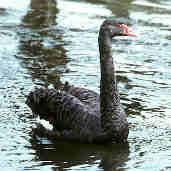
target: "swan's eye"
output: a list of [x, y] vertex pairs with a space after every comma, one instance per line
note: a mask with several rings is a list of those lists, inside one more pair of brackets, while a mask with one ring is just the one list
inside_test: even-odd
[[122, 27], [122, 24], [118, 24], [115, 26], [119, 27]]

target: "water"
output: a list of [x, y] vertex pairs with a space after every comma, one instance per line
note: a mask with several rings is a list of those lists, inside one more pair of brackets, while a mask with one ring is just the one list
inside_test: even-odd
[[[0, 70], [0, 160], [0, 167], [4, 170], [79, 170], [97, 171], [106, 170], [132, 171], [136, 170], [157, 171], [171, 170], [171, 80], [171, 25], [170, 21], [171, 13], [171, 2], [168, 0], [122, 0], [118, 1], [112, 0], [90, 0], [84, 1], [62, 0], [57, 2], [54, 0], [7, 0], [1, 0], [0, 5], [0, 61], [1, 65]], [[139, 38], [118, 38], [115, 45], [113, 43], [113, 50], [122, 102], [125, 107], [130, 125], [129, 146], [122, 146], [114, 144], [106, 146], [100, 145], [73, 144], [65, 142], [52, 142], [45, 138], [40, 139], [35, 139], [33, 126], [34, 128], [35, 121], [29, 109], [25, 104], [25, 95], [35, 86], [52, 86], [56, 84], [60, 81], [67, 81], [77, 86], [86, 87], [99, 93], [99, 82], [100, 76], [97, 39], [99, 26], [105, 18], [110, 16], [130, 18], [134, 24], [132, 28], [139, 34]]]

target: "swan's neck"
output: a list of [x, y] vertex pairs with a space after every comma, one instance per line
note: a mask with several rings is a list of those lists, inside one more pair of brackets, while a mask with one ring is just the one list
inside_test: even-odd
[[100, 97], [101, 101], [100, 108], [101, 112], [101, 116], [102, 126], [104, 129], [109, 131], [115, 123], [115, 119], [118, 120], [120, 116], [120, 102], [119, 93], [118, 93], [116, 80], [115, 71], [112, 55], [111, 47], [112, 43], [112, 40], [108, 34], [103, 32], [102, 35], [100, 32], [99, 37], [99, 44], [101, 72], [100, 92]]

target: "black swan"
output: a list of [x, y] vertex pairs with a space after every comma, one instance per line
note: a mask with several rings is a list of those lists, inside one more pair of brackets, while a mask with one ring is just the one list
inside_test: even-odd
[[111, 48], [112, 42], [112, 38], [116, 36], [136, 36], [132, 31], [128, 29], [128, 26], [119, 21], [111, 19], [106, 19], [103, 23], [100, 28], [98, 40], [99, 45], [100, 57], [101, 78], [100, 87], [100, 96], [96, 93], [90, 90], [84, 88], [80, 88], [72, 86], [66, 83], [62, 89], [38, 88], [29, 93], [27, 97], [26, 103], [31, 109], [33, 113], [37, 116], [50, 122], [53, 126], [53, 130], [47, 132], [50, 136], [56, 139], [81, 142], [88, 143], [102, 143], [115, 141], [120, 143], [127, 142], [128, 132], [129, 134], [128, 124], [126, 115], [123, 110], [120, 103], [120, 99], [117, 87], [115, 72], [113, 61]]

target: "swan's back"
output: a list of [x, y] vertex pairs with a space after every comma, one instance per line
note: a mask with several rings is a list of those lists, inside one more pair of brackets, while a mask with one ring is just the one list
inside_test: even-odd
[[94, 112], [94, 109], [91, 110], [91, 108], [83, 103], [76, 97], [72, 95], [60, 90], [52, 89], [39, 88], [31, 92], [30, 93], [27, 98], [26, 104], [30, 107], [32, 111], [35, 115], [39, 115], [41, 119], [49, 120], [51, 118], [55, 119], [54, 120], [54, 125], [55, 129], [59, 131], [61, 135], [61, 139], [65, 139], [78, 140], [85, 142], [90, 142], [96, 139], [102, 131], [100, 120], [100, 115]]
[[67, 82], [66, 82], [63, 88], [63, 91], [67, 92], [66, 93], [71, 95], [77, 98], [84, 104], [90, 109], [88, 110], [94, 111], [90, 113], [92, 113], [92, 114], [100, 116], [100, 98], [99, 94], [91, 90], [84, 88], [76, 87], [72, 85], [68, 85], [70, 84]]

